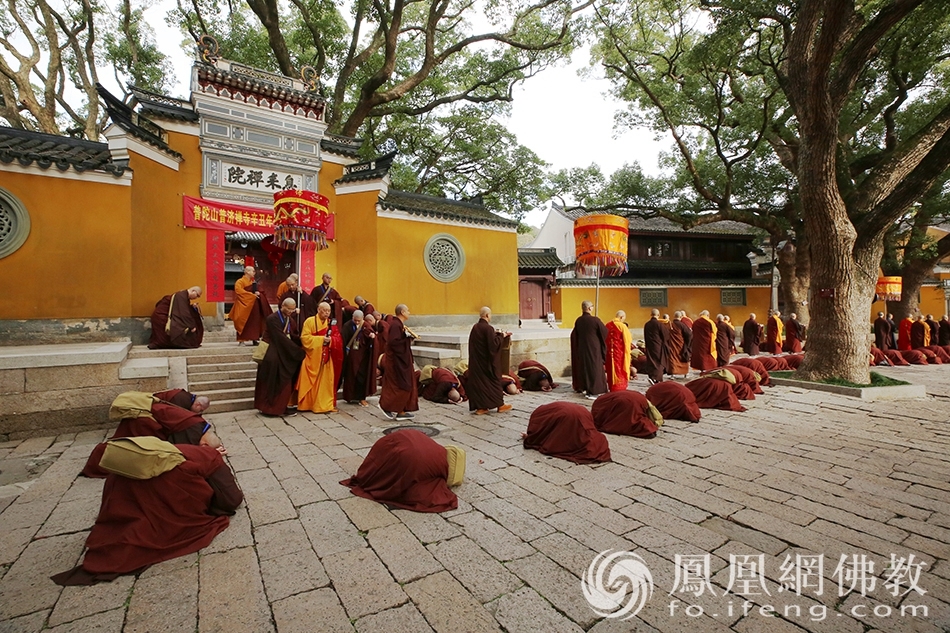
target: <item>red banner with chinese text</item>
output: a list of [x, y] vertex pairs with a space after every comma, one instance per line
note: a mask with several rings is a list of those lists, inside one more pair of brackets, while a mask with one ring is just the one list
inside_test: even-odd
[[209, 302], [225, 302], [225, 236], [223, 231], [209, 230], [206, 234], [206, 285], [205, 300]]
[[273, 234], [274, 230], [273, 221], [274, 216], [273, 209], [248, 207], [227, 203], [216, 202], [203, 199], [183, 196], [183, 226], [208, 229], [219, 231], [248, 231], [265, 234]]
[[315, 251], [314, 244], [310, 242], [304, 242], [303, 247], [299, 254], [301, 267], [299, 272], [300, 282], [300, 287], [308, 291], [316, 286], [314, 270], [314, 253]]

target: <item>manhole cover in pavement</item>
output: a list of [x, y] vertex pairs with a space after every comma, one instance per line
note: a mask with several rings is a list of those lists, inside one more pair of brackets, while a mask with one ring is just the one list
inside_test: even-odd
[[428, 436], [433, 437], [439, 434], [439, 430], [434, 428], [420, 425], [397, 425], [383, 430], [383, 435], [388, 435], [396, 431], [409, 429], [416, 430], [423, 433]]

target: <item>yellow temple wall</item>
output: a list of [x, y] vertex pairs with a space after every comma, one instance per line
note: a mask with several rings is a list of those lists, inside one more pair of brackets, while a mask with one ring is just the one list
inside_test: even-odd
[[0, 261], [0, 319], [74, 319], [127, 316], [130, 311], [131, 262], [132, 258], [130, 234], [132, 230], [130, 211], [132, 188], [118, 178], [115, 185], [37, 174], [0, 172], [2, 187], [20, 200], [29, 214], [31, 226], [27, 240], [18, 250]]
[[[667, 287], [667, 307], [658, 307], [659, 312], [672, 314], [677, 310], [684, 310], [690, 318], [695, 319], [702, 310], [708, 310], [713, 318], [719, 313], [729, 315], [734, 325], [741, 326], [751, 312], [755, 312], [761, 322], [767, 315], [770, 301], [770, 287], [746, 287], [746, 306], [721, 306], [720, 288], [716, 287]], [[600, 304], [596, 314], [605, 322], [612, 320], [617, 311], [622, 310], [626, 313], [628, 323], [632, 329], [640, 329], [650, 317], [652, 307], [640, 307], [639, 289], [632, 287], [600, 287]], [[596, 287], [560, 287], [552, 297], [552, 306], [562, 328], [572, 328], [575, 320], [581, 313], [581, 303], [586, 300], [595, 301]]]
[[[198, 137], [169, 131], [169, 146], [182, 154], [183, 160], [176, 171], [130, 150], [130, 165], [134, 172], [132, 199], [132, 258], [131, 317], [149, 317], [157, 301], [166, 295], [196, 285], [206, 287], [206, 233], [203, 229], [184, 228], [182, 216], [183, 195], [199, 197], [202, 163]], [[201, 300], [198, 304], [205, 316], [215, 315], [215, 305]]]
[[[377, 251], [379, 255], [376, 273], [379, 283], [376, 305], [380, 311], [390, 313], [398, 303], [406, 303], [412, 313], [419, 315], [460, 315], [477, 314], [481, 307], [489, 306], [496, 315], [518, 313], [517, 235], [513, 232], [500, 231], [380, 217], [377, 226], [378, 234], [386, 238], [379, 240]], [[444, 283], [433, 278], [426, 269], [424, 261], [424, 250], [429, 238], [438, 233], [447, 233], [456, 238], [464, 250], [466, 261], [462, 276], [450, 283]]]
[[336, 215], [337, 239], [330, 247], [335, 250], [337, 268], [334, 280], [334, 284], [343, 297], [352, 303], [356, 295], [361, 295], [380, 311], [391, 312], [392, 306], [384, 307], [378, 303], [380, 283], [377, 277], [378, 261], [378, 230], [376, 222], [376, 202], [379, 195], [379, 191], [368, 191], [337, 196]]

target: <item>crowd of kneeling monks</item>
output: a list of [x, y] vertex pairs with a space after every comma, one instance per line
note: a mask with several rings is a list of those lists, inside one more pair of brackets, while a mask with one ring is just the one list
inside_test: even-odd
[[[223, 456], [228, 453], [202, 414], [209, 401], [179, 389], [152, 394], [133, 392], [119, 395], [110, 409], [110, 418], [119, 422], [113, 437], [93, 449], [82, 475], [106, 478], [99, 514], [87, 540], [85, 556], [80, 566], [52, 577], [59, 584], [90, 584], [141, 571], [154, 564], [200, 550], [227, 526], [244, 496]], [[662, 381], [663, 370], [644, 393], [626, 389], [626, 378], [635, 377], [637, 364], [646, 362], [649, 375], [659, 368], [649, 341], [644, 345], [632, 344], [618, 312], [619, 363], [610, 357], [610, 328], [588, 327], [601, 352], [592, 373], [605, 373], [604, 391], [594, 391], [575, 375], [573, 389], [595, 400], [590, 409], [576, 402], [555, 401], [534, 409], [522, 438], [524, 448], [581, 464], [610, 461], [610, 448], [605, 433], [653, 439], [666, 419], [698, 422], [706, 408], [745, 412], [741, 401], [752, 400], [771, 384], [770, 372], [796, 370], [804, 359], [803, 352], [766, 354], [731, 359], [735, 346], [734, 327], [719, 319], [721, 330], [733, 334], [716, 354], [714, 324], [699, 346], [717, 361], [689, 382]], [[419, 429], [396, 429], [376, 441], [353, 476], [340, 482], [357, 495], [393, 507], [422, 512], [441, 512], [457, 508], [459, 500], [451, 488], [463, 481], [466, 455], [462, 449], [437, 443]], [[950, 362], [950, 345], [943, 343], [938, 324], [933, 345], [929, 338], [931, 325], [922, 320], [902, 324], [901, 345], [892, 334], [898, 327], [875, 321], [876, 339], [868, 358], [871, 365], [899, 365]], [[458, 403], [468, 400], [466, 384], [475, 391], [472, 372], [463, 363], [453, 369], [427, 366], [416, 372], [409, 391], [435, 403]], [[558, 387], [551, 372], [536, 360], [527, 360], [506, 375], [486, 367], [498, 400], [470, 407], [479, 414], [523, 390], [549, 391]], [[274, 316], [271, 344], [289, 337], [286, 322], [295, 306], [288, 305], [282, 318]], [[679, 313], [673, 320], [652, 318], [661, 334], [681, 320]], [[576, 366], [587, 347], [572, 339], [572, 364]], [[781, 342], [782, 326], [778, 313], [769, 316], [778, 333], [766, 343]], [[359, 402], [375, 390], [375, 374], [354, 399]], [[497, 344], [483, 344], [489, 351], [482, 365], [493, 367]], [[335, 406], [337, 381], [329, 381], [328, 400]], [[399, 337], [390, 337], [390, 345], [402, 338], [402, 321], [387, 330], [400, 332]], [[762, 331], [751, 314], [748, 330], [758, 336]], [[479, 328], [490, 322], [490, 310], [483, 308]], [[284, 413], [288, 388], [274, 411]], [[580, 322], [591, 316], [586, 301]], [[408, 317], [408, 308], [399, 306], [396, 315]], [[355, 342], [360, 329], [355, 327], [348, 340]], [[476, 349], [476, 340], [474, 328], [469, 347]], [[623, 372], [623, 388], [614, 377]], [[292, 376], [298, 358], [287, 368]], [[403, 413], [409, 406], [391, 407]], [[508, 334], [491, 332], [491, 339]], [[703, 313], [700, 321], [714, 323]], [[665, 374], [676, 373], [671, 364]]]

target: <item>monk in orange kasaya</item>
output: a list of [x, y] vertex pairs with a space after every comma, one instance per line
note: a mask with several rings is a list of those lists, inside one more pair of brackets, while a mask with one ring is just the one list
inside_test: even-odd
[[336, 326], [332, 326], [330, 322], [331, 307], [327, 302], [321, 302], [318, 306], [316, 316], [308, 318], [304, 323], [301, 335], [301, 341], [306, 353], [297, 382], [298, 400], [298, 410], [324, 413], [336, 411], [336, 377], [342, 371], [343, 353], [343, 341]]
[[607, 339], [606, 372], [609, 391], [623, 391], [627, 389], [630, 373], [632, 337], [628, 327], [624, 321], [626, 316], [624, 311], [618, 311], [614, 319], [607, 324]]
[[237, 336], [237, 341], [242, 345], [247, 341], [256, 346], [263, 333], [264, 325], [264, 319], [272, 313], [269, 303], [258, 288], [255, 280], [256, 272], [253, 266], [247, 266], [244, 270], [244, 275], [234, 283], [234, 302], [228, 317], [233, 321]]

